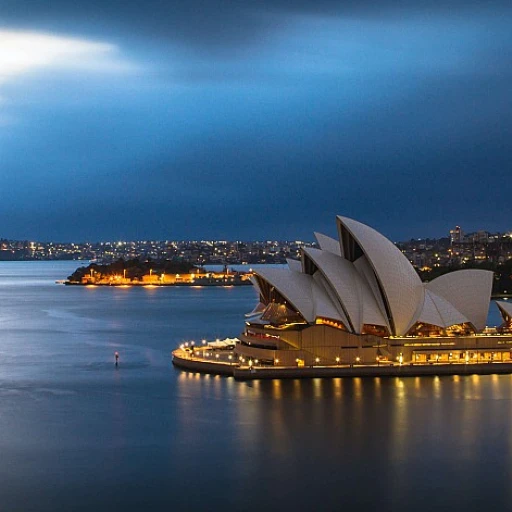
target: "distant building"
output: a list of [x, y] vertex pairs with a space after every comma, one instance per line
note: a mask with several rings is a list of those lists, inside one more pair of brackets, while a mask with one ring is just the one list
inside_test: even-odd
[[464, 238], [464, 233], [461, 227], [457, 225], [454, 229], [450, 230], [450, 240], [451, 244], [458, 243], [462, 243]]
[[484, 244], [489, 242], [489, 233], [486, 231], [481, 230], [477, 232], [476, 232], [474, 236], [474, 240], [475, 242]]

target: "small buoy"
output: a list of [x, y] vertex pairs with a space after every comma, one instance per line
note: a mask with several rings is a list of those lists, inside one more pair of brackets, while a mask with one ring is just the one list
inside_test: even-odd
[[116, 350], [115, 355], [115, 365], [118, 366], [119, 354]]

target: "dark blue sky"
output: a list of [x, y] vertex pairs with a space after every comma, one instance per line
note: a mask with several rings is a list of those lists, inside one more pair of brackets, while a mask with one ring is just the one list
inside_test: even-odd
[[257, 1], [131, 1], [5, 0], [0, 3], [0, 237], [71, 241], [118, 239], [311, 238], [314, 230], [335, 234], [334, 216], [339, 213], [368, 223], [395, 240], [421, 236], [444, 236], [455, 223], [468, 229], [512, 230], [512, 1], [418, 1], [346, 2], [263, 0]]

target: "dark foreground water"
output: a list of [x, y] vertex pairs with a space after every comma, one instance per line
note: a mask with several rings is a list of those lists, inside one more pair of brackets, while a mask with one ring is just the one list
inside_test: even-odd
[[[54, 280], [67, 276], [77, 263], [0, 263], [0, 511], [276, 510], [414, 510], [512, 510], [512, 376], [286, 381], [239, 383], [229, 379], [175, 371], [170, 364], [170, 352], [180, 341], [237, 335], [243, 326], [243, 313], [252, 309], [256, 296], [253, 288], [189, 288], [121, 289], [55, 286]], [[121, 366], [115, 370], [113, 353], [120, 352]]]

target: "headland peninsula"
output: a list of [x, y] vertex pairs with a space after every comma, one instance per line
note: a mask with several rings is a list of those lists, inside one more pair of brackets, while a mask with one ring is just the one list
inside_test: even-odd
[[186, 262], [178, 262], [166, 260], [153, 260], [141, 261], [137, 259], [125, 260], [119, 259], [114, 262], [107, 264], [92, 263], [87, 266], [80, 267], [62, 283], [66, 285], [92, 286], [232, 286], [251, 285], [250, 272], [240, 272], [234, 271], [225, 266], [222, 271], [209, 271]]

